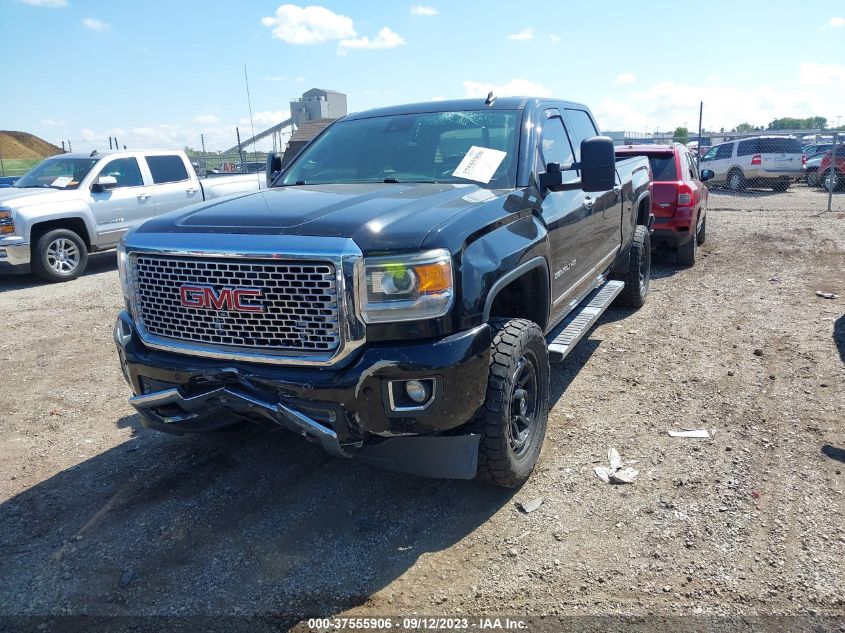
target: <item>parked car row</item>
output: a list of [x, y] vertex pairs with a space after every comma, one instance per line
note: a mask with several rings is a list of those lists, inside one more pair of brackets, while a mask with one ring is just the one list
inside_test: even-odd
[[712, 184], [722, 185], [735, 192], [743, 191], [748, 187], [767, 187], [779, 192], [787, 191], [791, 183], [804, 179], [802, 147], [798, 140], [792, 137], [774, 136], [761, 136], [731, 141], [715, 145], [702, 157], [699, 166], [713, 172]]
[[833, 162], [833, 143], [809, 146], [804, 148], [805, 161], [803, 166], [806, 184], [811, 187], [821, 187], [828, 190], [836, 190], [841, 188], [845, 182], [843, 175], [845, 171], [845, 144], [837, 144], [836, 152], [835, 169], [830, 169]]

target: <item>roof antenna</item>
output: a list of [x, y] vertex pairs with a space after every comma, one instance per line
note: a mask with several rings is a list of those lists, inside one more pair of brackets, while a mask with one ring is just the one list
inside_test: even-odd
[[485, 105], [490, 106], [492, 106], [496, 99], [496, 97], [493, 92], [492, 89], [488, 94], [486, 99], [485, 101]]
[[89, 157], [93, 157], [97, 155], [98, 153], [99, 152], [95, 149], [90, 153]]

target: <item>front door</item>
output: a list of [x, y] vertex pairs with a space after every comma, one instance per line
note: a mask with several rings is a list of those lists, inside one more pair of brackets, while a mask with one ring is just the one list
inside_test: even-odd
[[[542, 205], [542, 213], [549, 233], [552, 295], [555, 311], [573, 297], [577, 292], [578, 283], [594, 264], [593, 260], [594, 236], [590, 228], [591, 219], [594, 209], [594, 200], [580, 190], [558, 192], [546, 192]], [[537, 147], [537, 173], [545, 172], [547, 163], [557, 163], [566, 169], [574, 162], [574, 153], [560, 113], [558, 109], [546, 109], [538, 122], [539, 133]], [[579, 177], [575, 171], [563, 171], [565, 180], [575, 180]]]
[[91, 208], [97, 227], [97, 245], [104, 248], [114, 246], [123, 234], [135, 225], [155, 215], [155, 201], [150, 187], [146, 184], [137, 160], [134, 156], [109, 160], [94, 178], [94, 184], [100, 176], [113, 176], [117, 181], [116, 185], [101, 192], [91, 191]]

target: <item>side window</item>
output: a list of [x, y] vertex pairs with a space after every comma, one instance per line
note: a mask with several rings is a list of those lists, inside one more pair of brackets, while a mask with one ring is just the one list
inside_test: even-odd
[[733, 143], [728, 143], [716, 147], [717, 151], [715, 156], [715, 160], [728, 159], [732, 157], [733, 151]]
[[701, 161], [710, 161], [715, 160], [716, 155], [720, 147], [716, 146], [709, 149], [702, 157]]
[[542, 171], [545, 171], [545, 165], [551, 162], [555, 162], [564, 167], [570, 165], [573, 161], [573, 152], [568, 137], [564, 128], [562, 119], [558, 116], [551, 116], [545, 122], [542, 129], [539, 149], [541, 154], [542, 166]]
[[580, 160], [580, 147], [582, 140], [593, 137], [597, 135], [597, 129], [590, 116], [585, 110], [566, 109], [564, 115], [564, 121], [571, 137], [576, 160]]
[[699, 179], [698, 173], [698, 169], [693, 155], [689, 152], [685, 152], [685, 156], [687, 161], [688, 172], [690, 179], [695, 180]]
[[108, 163], [100, 172], [99, 176], [112, 176], [116, 178], [117, 182], [117, 187], [131, 187], [144, 185], [140, 169], [136, 158], [132, 157], [127, 157], [114, 160]]
[[159, 184], [184, 181], [190, 179], [187, 170], [181, 157], [176, 155], [168, 155], [166, 156], [145, 156], [146, 160], [153, 178], [153, 183]]
[[743, 156], [752, 155], [758, 153], [758, 143], [756, 139], [746, 140], [738, 142], [737, 152], [737, 156]]

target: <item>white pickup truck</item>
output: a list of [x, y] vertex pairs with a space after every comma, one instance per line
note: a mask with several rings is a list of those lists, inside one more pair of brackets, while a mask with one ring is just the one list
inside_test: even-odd
[[48, 281], [67, 281], [79, 276], [85, 269], [89, 252], [112, 249], [129, 229], [151, 218], [192, 204], [226, 196], [254, 192], [265, 186], [264, 174], [246, 174], [199, 179], [184, 151], [123, 151], [62, 154], [46, 159], [8, 188], [0, 189], [0, 275], [33, 272]]

